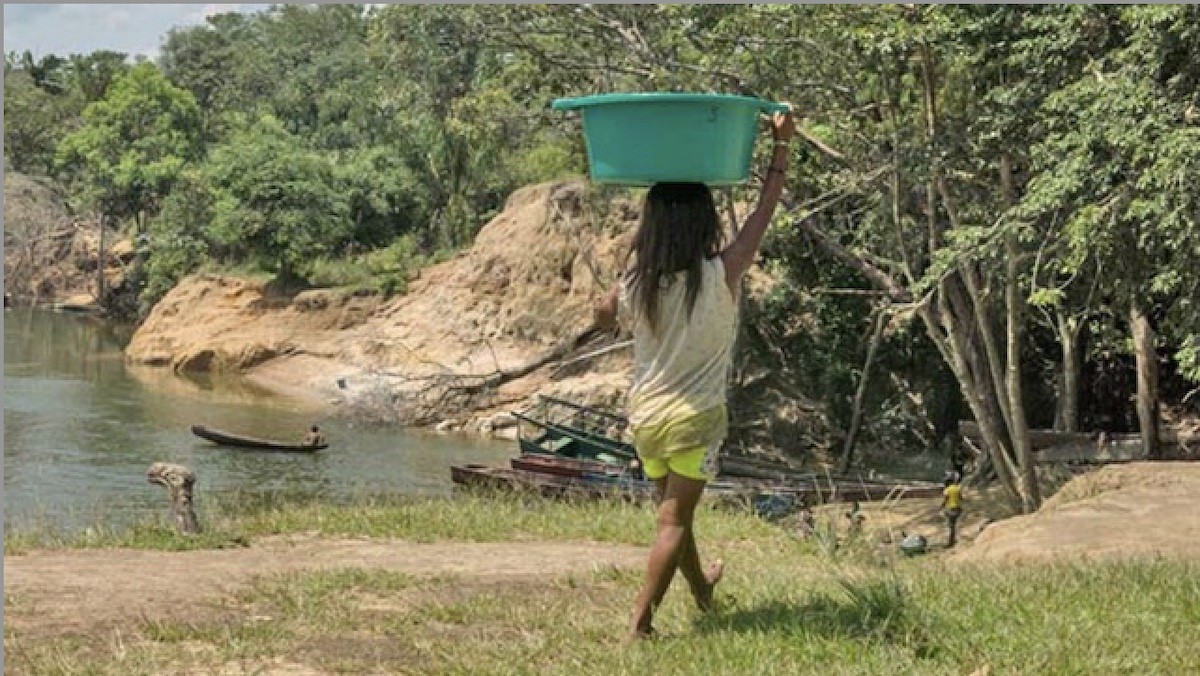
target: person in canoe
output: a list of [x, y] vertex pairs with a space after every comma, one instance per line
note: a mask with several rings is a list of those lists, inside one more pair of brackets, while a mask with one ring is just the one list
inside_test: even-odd
[[301, 443], [305, 446], [315, 447], [325, 445], [326, 441], [324, 435], [320, 431], [318, 426], [314, 424], [304, 437]]
[[722, 225], [709, 187], [699, 183], [661, 183], [653, 185], [646, 196], [641, 221], [632, 243], [632, 266], [595, 307], [596, 325], [603, 330], [615, 327], [619, 313], [630, 318], [633, 327], [635, 371], [628, 407], [634, 445], [646, 477], [654, 481], [658, 491], [657, 534], [648, 560], [646, 576], [634, 606], [629, 632], [630, 640], [653, 635], [652, 617], [678, 569], [682, 572], [701, 611], [711, 610], [714, 590], [724, 571], [721, 560], [702, 567], [693, 533], [693, 514], [706, 483], [716, 477], [719, 451], [727, 432], [726, 387], [736, 329], [737, 296], [743, 275], [752, 264], [782, 192], [788, 161], [788, 146], [796, 128], [791, 112], [774, 114], [771, 123], [775, 144], [757, 207], [731, 243], [722, 249]]

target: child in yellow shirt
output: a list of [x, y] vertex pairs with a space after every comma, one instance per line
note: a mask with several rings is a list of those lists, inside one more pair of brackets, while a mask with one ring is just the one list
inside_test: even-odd
[[944, 481], [943, 499], [941, 507], [947, 519], [949, 531], [948, 548], [955, 546], [957, 522], [962, 512], [962, 495], [961, 476], [956, 472], [949, 472]]

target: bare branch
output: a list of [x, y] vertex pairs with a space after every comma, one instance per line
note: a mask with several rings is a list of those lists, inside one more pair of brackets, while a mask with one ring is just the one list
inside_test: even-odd
[[820, 151], [826, 155], [840, 161], [845, 161], [845, 155], [841, 152], [834, 149], [826, 144], [802, 126], [798, 125], [796, 129], [797, 133], [808, 142]]

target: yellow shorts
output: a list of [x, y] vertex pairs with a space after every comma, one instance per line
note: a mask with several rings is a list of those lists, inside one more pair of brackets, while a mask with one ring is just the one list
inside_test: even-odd
[[719, 470], [718, 453], [727, 433], [728, 424], [726, 407], [722, 405], [697, 414], [651, 426], [634, 427], [632, 431], [634, 443], [645, 476], [652, 480], [664, 478], [670, 472], [692, 479], [711, 482], [717, 475]]

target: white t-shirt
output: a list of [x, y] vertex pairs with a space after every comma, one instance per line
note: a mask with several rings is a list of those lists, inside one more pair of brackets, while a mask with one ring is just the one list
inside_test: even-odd
[[723, 261], [718, 255], [702, 263], [702, 281], [689, 322], [686, 303], [687, 273], [681, 272], [663, 286], [658, 307], [658, 334], [654, 334], [635, 305], [631, 288], [623, 283], [620, 295], [620, 311], [632, 313], [633, 319], [635, 370], [633, 383], [629, 395], [629, 417], [631, 426], [651, 426], [696, 414], [725, 403], [727, 383], [736, 331], [736, 304], [726, 281]]

